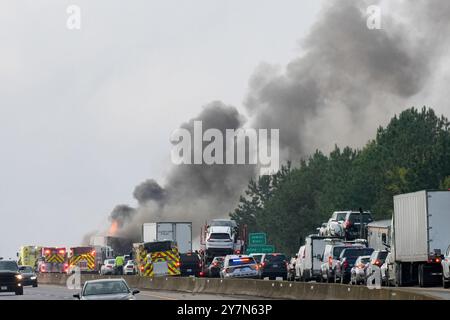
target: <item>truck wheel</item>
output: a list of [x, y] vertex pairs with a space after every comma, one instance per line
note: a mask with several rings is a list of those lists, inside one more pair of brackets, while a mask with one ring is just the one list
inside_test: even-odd
[[443, 284], [443, 288], [446, 289], [450, 288], [450, 280], [447, 280], [443, 274], [443, 280], [442, 278]]

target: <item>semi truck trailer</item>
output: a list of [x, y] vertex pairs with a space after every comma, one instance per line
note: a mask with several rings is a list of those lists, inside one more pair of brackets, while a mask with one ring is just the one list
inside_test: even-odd
[[420, 191], [411, 193], [394, 196], [394, 209], [390, 249], [393, 258], [388, 267], [389, 281], [397, 286], [401, 286], [418, 284], [423, 287], [442, 283], [442, 267], [441, 262], [444, 254], [450, 243], [450, 191]]

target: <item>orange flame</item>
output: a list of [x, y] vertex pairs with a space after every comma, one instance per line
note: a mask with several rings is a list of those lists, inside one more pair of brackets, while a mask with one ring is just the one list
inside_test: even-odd
[[110, 227], [109, 231], [109, 235], [112, 236], [114, 236], [117, 232], [118, 228], [118, 224], [117, 221], [113, 220]]

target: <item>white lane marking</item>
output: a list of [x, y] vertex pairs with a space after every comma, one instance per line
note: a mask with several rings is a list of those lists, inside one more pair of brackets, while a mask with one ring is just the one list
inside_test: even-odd
[[158, 295], [154, 294], [145, 293], [141, 291], [140, 295], [149, 296], [149, 297], [153, 297], [166, 300], [178, 300], [178, 299], [165, 296]]

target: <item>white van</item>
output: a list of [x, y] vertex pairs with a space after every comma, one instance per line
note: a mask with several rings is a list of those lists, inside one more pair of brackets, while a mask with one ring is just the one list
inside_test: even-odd
[[327, 237], [323, 237], [315, 235], [309, 235], [305, 240], [304, 251], [300, 256], [300, 250], [296, 266], [296, 278], [302, 281], [308, 281], [313, 280], [320, 281], [321, 277], [321, 273], [322, 257], [324, 252], [325, 246], [325, 239], [329, 239]]

